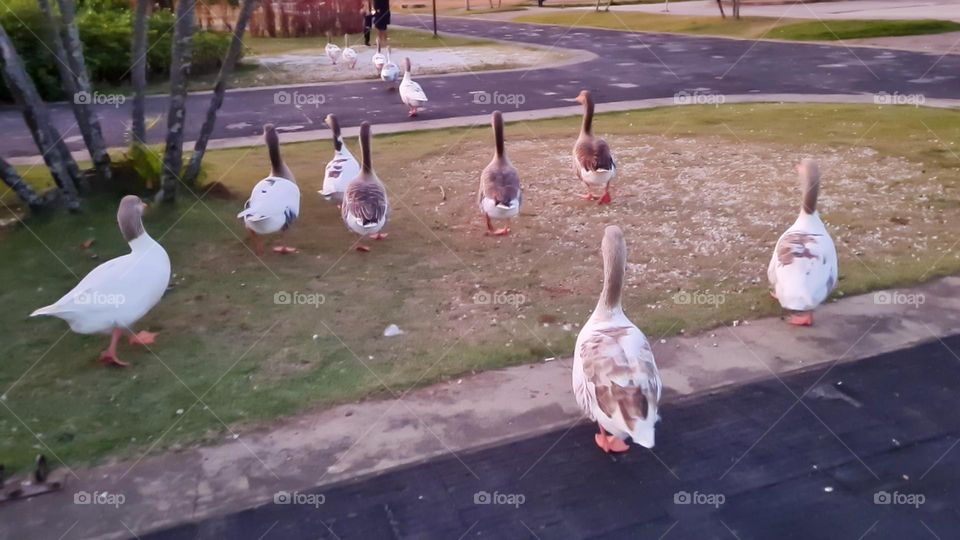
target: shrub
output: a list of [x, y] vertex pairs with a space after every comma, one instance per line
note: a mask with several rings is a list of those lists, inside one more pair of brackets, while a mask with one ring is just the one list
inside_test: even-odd
[[[131, 42], [133, 30], [133, 13], [127, 9], [86, 9], [78, 14], [77, 23], [84, 49], [84, 54], [89, 76], [95, 85], [119, 85], [129, 80]], [[56, 64], [49, 43], [49, 27], [45, 18], [34, 3], [22, 0], [7, 4], [7, 9], [0, 9], [0, 22], [10, 35], [42, 97], [47, 100], [64, 99]], [[170, 10], [161, 10], [152, 14], [148, 24], [148, 79], [162, 80], [168, 76], [175, 16]], [[201, 75], [218, 69], [230, 43], [230, 34], [199, 31], [195, 34], [191, 75]], [[7, 101], [11, 99], [6, 86], [0, 80], [0, 99]]]

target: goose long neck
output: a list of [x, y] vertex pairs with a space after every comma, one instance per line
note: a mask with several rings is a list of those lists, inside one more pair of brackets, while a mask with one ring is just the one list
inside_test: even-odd
[[328, 120], [332, 133], [335, 150], [338, 152], [341, 151], [343, 142], [341, 136], [341, 129], [338, 121], [335, 117], [331, 115]]
[[588, 135], [592, 133], [592, 122], [594, 114], [594, 104], [591, 97], [587, 96], [587, 97], [584, 103], [584, 113], [583, 115], [581, 132]]
[[819, 175], [811, 172], [807, 172], [804, 177], [803, 186], [803, 198], [802, 209], [804, 213], [809, 214], [816, 212], [818, 199], [820, 181], [819, 180]]
[[371, 132], [369, 123], [364, 122], [360, 128], [360, 142], [362, 158], [362, 170], [366, 173], [371, 173], [372, 171], [371, 146], [370, 137]]
[[274, 128], [271, 125], [265, 132], [265, 141], [268, 148], [269, 157], [271, 164], [271, 173], [273, 176], [286, 177], [285, 173], [287, 169], [281, 157], [278, 136]]
[[505, 152], [503, 120], [500, 112], [495, 112], [493, 118], [493, 126], [495, 138], [495, 153], [496, 157], [502, 158]]
[[597, 312], [608, 317], [622, 310], [621, 305], [622, 292], [625, 276], [626, 254], [624, 246], [618, 244], [603, 252], [604, 270], [604, 286], [597, 307]]

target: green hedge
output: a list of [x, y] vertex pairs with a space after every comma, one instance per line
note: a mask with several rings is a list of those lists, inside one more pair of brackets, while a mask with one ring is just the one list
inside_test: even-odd
[[[90, 78], [96, 84], [116, 86], [129, 80], [130, 54], [133, 29], [133, 13], [129, 10], [96, 10], [87, 9], [77, 15], [77, 24], [84, 47], [85, 58]], [[64, 99], [57, 68], [48, 42], [49, 28], [45, 19], [34, 3], [20, 2], [7, 4], [10, 8], [0, 10], [0, 23], [10, 35], [41, 95], [48, 100]], [[149, 21], [147, 62], [149, 79], [160, 80], [168, 78], [175, 15], [168, 10], [154, 12]], [[195, 34], [191, 74], [198, 75], [218, 70], [230, 42], [230, 34], [199, 31]], [[10, 101], [9, 92], [0, 79], [0, 99]]]

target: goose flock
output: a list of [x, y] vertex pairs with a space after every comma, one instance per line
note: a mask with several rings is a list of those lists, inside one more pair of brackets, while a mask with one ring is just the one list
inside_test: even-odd
[[[410, 58], [406, 57], [404, 61], [404, 69], [401, 76], [400, 66], [391, 59], [392, 51], [389, 45], [386, 49], [386, 55], [382, 51], [379, 37], [376, 42], [376, 50], [371, 59], [373, 66], [378, 77], [383, 81], [389, 83], [388, 90], [399, 90], [400, 99], [408, 108], [409, 117], [416, 117], [428, 100], [427, 96], [421, 85], [412, 79], [412, 68]], [[331, 42], [328, 35], [328, 42], [325, 47], [325, 54], [331, 61], [333, 65], [337, 65], [339, 60], [349, 69], [354, 69], [358, 62], [358, 52], [349, 46], [348, 36], [344, 36], [344, 49]], [[399, 86], [395, 86], [398, 80], [402, 81]]]
[[[581, 330], [575, 344], [572, 383], [575, 399], [583, 412], [599, 425], [594, 442], [605, 452], [627, 452], [629, 441], [647, 448], [654, 446], [662, 384], [650, 344], [643, 332], [627, 317], [622, 307], [627, 258], [626, 236], [618, 226], [607, 226], [600, 244], [603, 266], [603, 287], [594, 311]], [[148, 235], [141, 220], [146, 205], [137, 197], [130, 194], [121, 200], [117, 216], [120, 231], [132, 252], [99, 265], [55, 304], [35, 310], [30, 316], [53, 316], [65, 320], [73, 331], [82, 334], [110, 334], [110, 345], [99, 357], [106, 365], [127, 366], [117, 355], [117, 345], [125, 334], [132, 345], [152, 345], [157, 335], [143, 331], [136, 333], [131, 328], [159, 302], [171, 277], [170, 261], [163, 247]], [[838, 260], [835, 246], [816, 209], [821, 174], [815, 161], [804, 158], [797, 168], [803, 190], [799, 217], [776, 241], [768, 270], [771, 294], [789, 315], [788, 322], [797, 325], [813, 325], [813, 311], [825, 300], [838, 284]], [[346, 230], [359, 236], [356, 250], [371, 251], [364, 239], [382, 240], [390, 212], [387, 190], [373, 168], [370, 123], [360, 124], [360, 162], [348, 150], [335, 114], [325, 117], [332, 133], [335, 154], [326, 167], [320, 196], [338, 206]], [[294, 225], [300, 213], [300, 188], [292, 172], [283, 160], [277, 130], [269, 123], [263, 130], [270, 163], [269, 175], [257, 182], [238, 217], [249, 234], [254, 250], [262, 255], [264, 236], [282, 235]], [[523, 199], [520, 175], [506, 155], [502, 113], [492, 112], [494, 145], [492, 161], [479, 173], [478, 210], [486, 220], [486, 235], [509, 236], [510, 227], [494, 228], [493, 221], [507, 222], [519, 216]], [[575, 175], [586, 189], [585, 198], [609, 205], [612, 200], [610, 189], [618, 171], [608, 142], [593, 134], [594, 102], [586, 89], [576, 99], [584, 107], [581, 127], [571, 154]], [[297, 249], [280, 243], [272, 251], [282, 254], [294, 253]], [[412, 111], [426, 98], [405, 101]], [[388, 48], [382, 67], [391, 65]], [[405, 75], [401, 90], [411, 81]]]

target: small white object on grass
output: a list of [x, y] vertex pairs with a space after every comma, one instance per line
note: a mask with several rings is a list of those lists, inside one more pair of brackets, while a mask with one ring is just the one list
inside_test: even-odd
[[399, 335], [405, 333], [395, 324], [391, 324], [387, 326], [383, 333], [384, 337], [391, 337]]

